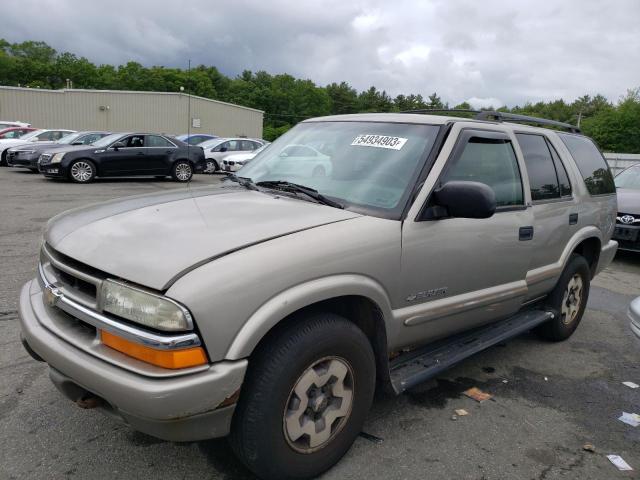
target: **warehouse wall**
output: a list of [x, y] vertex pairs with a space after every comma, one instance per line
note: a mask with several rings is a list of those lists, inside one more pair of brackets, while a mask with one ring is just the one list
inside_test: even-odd
[[[140, 131], [174, 134], [186, 133], [188, 124], [188, 113], [189, 95], [178, 93], [87, 90], [50, 90], [9, 87], [0, 87], [0, 120], [11, 121], [16, 120], [28, 122], [38, 128], [67, 128], [77, 130]], [[191, 96], [191, 119], [200, 119], [200, 127], [191, 127], [192, 133], [207, 133], [223, 136], [242, 136], [262, 138], [263, 111], [203, 98]]]

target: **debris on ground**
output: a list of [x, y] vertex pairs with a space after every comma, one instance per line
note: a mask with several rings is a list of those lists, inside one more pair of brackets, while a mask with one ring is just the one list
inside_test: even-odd
[[508, 380], [507, 379], [503, 379], [502, 382], [503, 384], [507, 384], [508, 382]]
[[452, 421], [457, 421], [458, 418], [457, 415], [452, 415], [451, 418]]
[[492, 398], [492, 395], [482, 391], [476, 387], [473, 387], [463, 392], [463, 394], [475, 400], [480, 403], [489, 399]]
[[639, 388], [640, 386], [640, 385], [637, 384], [633, 382], [629, 381], [624, 381], [626, 382], [622, 382], [622, 384], [630, 388], [635, 389]]
[[607, 457], [611, 462], [614, 465], [621, 471], [631, 471], [634, 469], [621, 457], [617, 455], [607, 455]]
[[640, 426], [640, 415], [635, 413], [631, 413], [623, 412], [621, 416], [618, 419], [624, 423], [629, 425], [633, 427], [637, 427]]
[[373, 443], [381, 444], [384, 440], [381, 438], [371, 434], [361, 431], [359, 434], [359, 436]]
[[548, 381], [548, 377], [545, 376], [544, 379], [544, 381]]
[[464, 409], [456, 409], [455, 412], [456, 415], [461, 416], [466, 416], [470, 413]]
[[590, 452], [595, 453], [595, 446], [589, 443], [587, 443], [583, 445], [583, 450]]

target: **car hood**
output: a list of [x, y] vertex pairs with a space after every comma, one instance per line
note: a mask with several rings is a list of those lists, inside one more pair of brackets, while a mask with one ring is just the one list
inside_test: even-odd
[[37, 142], [28, 142], [23, 140], [17, 139], [0, 139], [0, 149], [7, 149], [13, 147], [27, 145], [32, 145], [36, 143]]
[[635, 215], [640, 215], [640, 190], [630, 189], [617, 189], [617, 195], [618, 211], [624, 213]]
[[44, 240], [57, 251], [83, 263], [117, 277], [159, 290], [165, 290], [184, 274], [216, 258], [275, 238], [335, 222], [344, 221], [361, 215], [355, 213], [288, 197], [248, 190], [233, 186], [173, 190], [163, 193], [125, 198], [65, 212], [49, 221]]
[[29, 143], [23, 143], [16, 147], [13, 147], [13, 149], [19, 151], [29, 150], [33, 150], [40, 151], [49, 148], [54, 148], [61, 145], [55, 142], [31, 142]]

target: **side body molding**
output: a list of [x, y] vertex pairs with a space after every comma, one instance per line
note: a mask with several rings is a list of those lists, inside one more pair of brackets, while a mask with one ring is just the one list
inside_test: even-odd
[[353, 274], [343, 274], [316, 279], [306, 282], [279, 293], [261, 306], [258, 310], [254, 312], [235, 337], [225, 356], [226, 359], [240, 359], [248, 357], [264, 335], [284, 318], [302, 308], [321, 301], [344, 296], [361, 296], [367, 298], [376, 304], [382, 313], [385, 323], [385, 329], [390, 328], [388, 323], [393, 316], [389, 298], [384, 288], [377, 282], [369, 277]]

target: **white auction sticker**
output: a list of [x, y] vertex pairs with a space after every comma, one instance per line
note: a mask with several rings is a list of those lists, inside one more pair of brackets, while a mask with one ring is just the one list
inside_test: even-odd
[[361, 134], [356, 137], [351, 144], [353, 146], [361, 146], [399, 150], [402, 148], [408, 139], [399, 137], [368, 134]]

